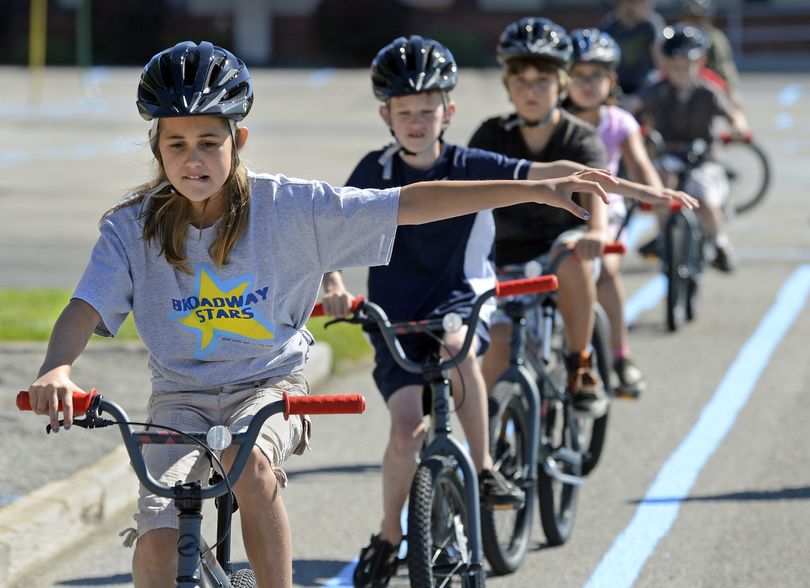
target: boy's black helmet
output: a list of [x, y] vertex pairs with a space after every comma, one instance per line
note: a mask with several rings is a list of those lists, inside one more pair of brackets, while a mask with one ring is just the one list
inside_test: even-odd
[[457, 65], [452, 53], [440, 43], [431, 39], [414, 35], [408, 38], [399, 37], [378, 52], [371, 65], [371, 79], [375, 97], [381, 101], [387, 101], [390, 97], [409, 95], [432, 90], [451, 91], [457, 84]]
[[573, 30], [570, 34], [573, 48], [572, 59], [572, 64], [583, 63], [596, 63], [616, 66], [621, 60], [621, 51], [619, 46], [609, 34], [596, 28], [586, 28]]
[[140, 114], [146, 120], [162, 117], [205, 115], [222, 116], [235, 121], [241, 121], [249, 112], [253, 101], [253, 88], [249, 72], [244, 62], [225, 49], [204, 41], [197, 45], [189, 40], [178, 44], [155, 55], [145, 67], [141, 76], [136, 103]]
[[497, 48], [497, 59], [502, 65], [511, 59], [517, 57], [536, 57], [548, 59], [561, 67], [566, 68], [570, 62], [572, 51], [571, 39], [563, 27], [545, 18], [526, 17], [507, 26], [501, 34]]
[[664, 40], [662, 46], [662, 53], [668, 57], [685, 57], [691, 60], [695, 60], [706, 54], [709, 48], [710, 42], [700, 28], [690, 24], [679, 23], [675, 25], [666, 27], [663, 31]]

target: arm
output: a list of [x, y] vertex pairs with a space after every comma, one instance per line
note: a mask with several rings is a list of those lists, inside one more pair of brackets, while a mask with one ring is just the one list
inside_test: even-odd
[[65, 308], [56, 322], [51, 334], [46, 355], [37, 378], [29, 388], [32, 409], [37, 414], [46, 414], [50, 416], [51, 426], [58, 431], [58, 402], [62, 401], [65, 429], [69, 429], [73, 419], [72, 397], [74, 392], [82, 390], [70, 380], [71, 366], [84, 349], [100, 320], [100, 316], [92, 306], [79, 299], [72, 299]]
[[[606, 173], [593, 177], [603, 188], [631, 199], [654, 204], [668, 203], [673, 198], [680, 201], [691, 209], [697, 206], [697, 201], [684, 193], [663, 188], [660, 179], [650, 163], [651, 171], [658, 180], [656, 184], [645, 185], [622, 178], [614, 178]], [[583, 171], [590, 168], [572, 161], [561, 160], [548, 163], [532, 163], [527, 178], [532, 179], [548, 179]], [[592, 227], [596, 226], [593, 218], [590, 223]], [[643, 151], [643, 144], [638, 147]]]
[[351, 311], [351, 307], [354, 300], [355, 296], [346, 289], [340, 271], [334, 271], [325, 273], [322, 280], [322, 287], [324, 291], [322, 302], [324, 309], [324, 314], [328, 316], [347, 316]]
[[571, 196], [577, 192], [592, 193], [606, 202], [608, 198], [601, 184], [605, 184], [614, 189], [616, 181], [607, 172], [589, 169], [567, 177], [537, 181], [502, 180], [498, 181], [441, 181], [416, 183], [401, 188], [398, 219], [400, 225], [421, 224], [473, 213], [486, 209], [503, 207], [525, 203], [539, 203], [563, 208], [581, 218], [589, 219], [589, 212], [572, 201]]

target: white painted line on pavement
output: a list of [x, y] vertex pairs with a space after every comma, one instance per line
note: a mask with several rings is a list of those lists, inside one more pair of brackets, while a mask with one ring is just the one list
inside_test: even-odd
[[733, 425], [739, 412], [748, 401], [756, 383], [768, 364], [771, 356], [806, 304], [810, 289], [810, 265], [802, 265], [794, 272], [783, 286], [775, 303], [764, 317], [752, 336], [744, 345], [697, 421], [684, 440], [663, 465], [628, 526], [616, 539], [591, 576], [585, 587], [592, 588], [622, 588], [632, 586], [658, 543], [668, 532], [678, 515], [681, 501], [687, 497], [700, 472]]

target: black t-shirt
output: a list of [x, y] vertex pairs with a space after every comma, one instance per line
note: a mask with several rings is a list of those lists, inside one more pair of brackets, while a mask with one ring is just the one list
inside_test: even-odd
[[[477, 130], [470, 141], [470, 147], [485, 149], [511, 157], [543, 162], [549, 162], [563, 159], [598, 168], [607, 168], [607, 155], [603, 144], [595, 128], [561, 109], [561, 118], [542, 152], [532, 152], [525, 142], [518, 126], [508, 130], [504, 127], [517, 116], [488, 118]], [[556, 237], [565, 231], [581, 225], [584, 221], [565, 210], [547, 205], [522, 204], [493, 210], [496, 227], [496, 266], [526, 262], [548, 252]]]
[[664, 80], [646, 89], [639, 94], [642, 104], [640, 115], [643, 119], [651, 119], [652, 125], [662, 136], [666, 143], [690, 143], [696, 139], [703, 139], [710, 144], [712, 140], [712, 126], [715, 117], [723, 117], [730, 121], [731, 113], [731, 106], [726, 96], [709, 82], [699, 79], [696, 88], [685, 97], [679, 97], [678, 93], [669, 81]]

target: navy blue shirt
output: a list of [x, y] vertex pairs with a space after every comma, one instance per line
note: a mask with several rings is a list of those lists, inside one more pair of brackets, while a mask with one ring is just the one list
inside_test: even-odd
[[[369, 299], [381, 306], [392, 320], [402, 321], [423, 319], [455, 309], [464, 314], [464, 309], [477, 294], [495, 286], [491, 257], [494, 240], [494, 223], [491, 210], [420, 225], [398, 226], [392, 256], [388, 265], [369, 268], [368, 287]], [[443, 142], [441, 156], [429, 170], [421, 170], [410, 167], [398, 155], [394, 155], [391, 179], [383, 180], [383, 166], [378, 161], [383, 150], [373, 151], [362, 159], [348, 180], [347, 185], [362, 188], [384, 188], [402, 186], [422, 181], [437, 180], [473, 180], [526, 179], [530, 165], [529, 161], [510, 158], [494, 153]]]

